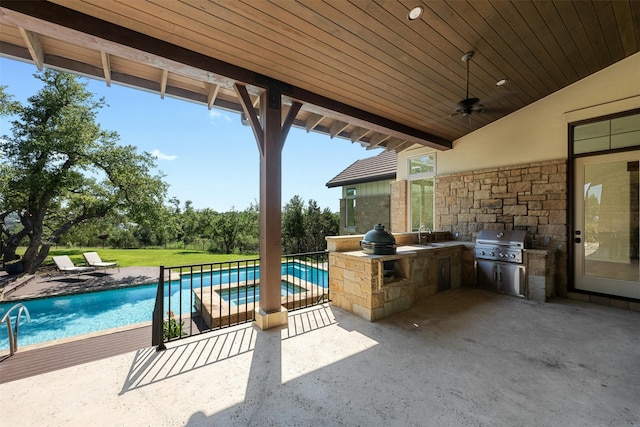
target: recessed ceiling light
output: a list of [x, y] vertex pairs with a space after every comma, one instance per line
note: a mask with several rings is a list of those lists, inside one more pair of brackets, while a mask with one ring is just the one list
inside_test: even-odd
[[418, 6], [411, 9], [408, 15], [408, 19], [411, 21], [418, 19], [422, 15], [423, 11], [423, 7], [419, 6]]
[[507, 79], [502, 79], [496, 82], [496, 86], [501, 86], [505, 85], [508, 81]]

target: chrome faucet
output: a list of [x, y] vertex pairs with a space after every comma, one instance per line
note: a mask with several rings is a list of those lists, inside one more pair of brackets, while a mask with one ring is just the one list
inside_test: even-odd
[[430, 227], [423, 225], [422, 224], [419, 228], [418, 233], [418, 243], [421, 244], [422, 242], [422, 232], [424, 228], [426, 232], [429, 237], [432, 233], [432, 231]]

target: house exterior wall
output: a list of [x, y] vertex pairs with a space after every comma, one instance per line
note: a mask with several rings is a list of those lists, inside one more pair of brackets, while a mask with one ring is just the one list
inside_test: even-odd
[[[342, 187], [343, 191], [343, 197], [340, 201], [340, 235], [359, 234], [364, 234], [373, 228], [374, 225], [380, 223], [389, 229], [390, 219], [390, 186], [393, 180], [383, 180], [374, 182], [351, 185]], [[346, 189], [356, 187], [356, 227], [346, 227]]]
[[394, 180], [383, 180], [372, 182], [360, 183], [352, 185], [347, 185], [342, 187], [342, 198], [346, 198], [346, 192], [347, 188], [351, 188], [355, 187], [356, 189], [357, 196], [369, 196], [390, 195], [390, 185]]
[[390, 195], [382, 195], [378, 196], [373, 196], [357, 197], [356, 214], [356, 227], [346, 227], [346, 199], [340, 199], [340, 235], [359, 234], [364, 234], [373, 228], [373, 226], [379, 223], [384, 224], [386, 229], [390, 223]]

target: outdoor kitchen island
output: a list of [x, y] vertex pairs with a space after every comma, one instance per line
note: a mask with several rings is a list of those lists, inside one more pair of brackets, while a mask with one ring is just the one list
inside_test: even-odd
[[[364, 253], [360, 246], [361, 236], [342, 236], [328, 237], [330, 290], [332, 304], [368, 320], [373, 321], [387, 317], [394, 313], [406, 310], [413, 306], [417, 300], [429, 297], [440, 291], [466, 286], [474, 286], [473, 243], [469, 242], [447, 240], [447, 232], [440, 236], [435, 231], [432, 237], [436, 240], [427, 244], [417, 244], [416, 233], [394, 233], [397, 243], [397, 248], [395, 254], [377, 255]], [[385, 270], [384, 263], [394, 260], [393, 275], [384, 274]]]
[[[397, 243], [396, 253], [388, 255], [374, 255], [365, 253], [360, 247], [362, 235], [326, 237], [329, 254], [329, 284], [332, 304], [370, 321], [374, 321], [411, 308], [419, 299], [431, 297], [438, 292], [459, 287], [476, 287], [475, 242], [451, 240], [451, 233], [434, 231], [431, 237], [434, 241], [419, 245], [417, 233], [393, 233]], [[555, 295], [554, 282], [555, 260], [553, 252], [548, 248], [529, 248], [524, 250], [523, 260], [526, 270], [524, 299], [543, 303]], [[384, 263], [394, 260], [393, 275], [385, 278]]]

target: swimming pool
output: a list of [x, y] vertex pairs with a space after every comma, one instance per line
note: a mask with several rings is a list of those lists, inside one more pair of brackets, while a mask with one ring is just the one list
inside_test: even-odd
[[[147, 285], [65, 296], [29, 300], [23, 302], [29, 311], [31, 319], [30, 323], [26, 323], [26, 317], [21, 317], [18, 336], [18, 343], [20, 347], [27, 345], [45, 342], [150, 321], [154, 305], [157, 288], [157, 284]], [[0, 332], [0, 349], [9, 349], [6, 326], [2, 324]], [[12, 306], [14, 302], [0, 304], [0, 318]], [[180, 291], [176, 289], [172, 296], [172, 307], [179, 301], [178, 295]], [[190, 312], [189, 300], [185, 299], [182, 309], [186, 313]], [[166, 306], [169, 298], [165, 298]]]
[[[19, 332], [19, 347], [141, 323], [151, 321], [157, 288], [157, 284], [151, 284], [103, 291], [22, 301], [31, 314], [31, 322], [27, 324], [25, 316], [21, 318]], [[186, 275], [179, 281], [171, 282], [171, 296], [167, 296], [169, 284], [165, 285], [164, 310], [186, 314], [192, 312], [191, 282], [201, 281], [208, 284], [229, 284], [241, 277], [240, 281], [250, 281], [255, 276], [259, 276], [257, 269], [249, 269], [236, 269], [190, 276]], [[328, 288], [328, 273], [324, 270], [297, 263], [283, 265], [282, 273], [314, 283], [321, 287]], [[2, 324], [0, 328], [0, 350], [9, 349], [6, 325]], [[0, 319], [16, 301], [0, 303]]]

